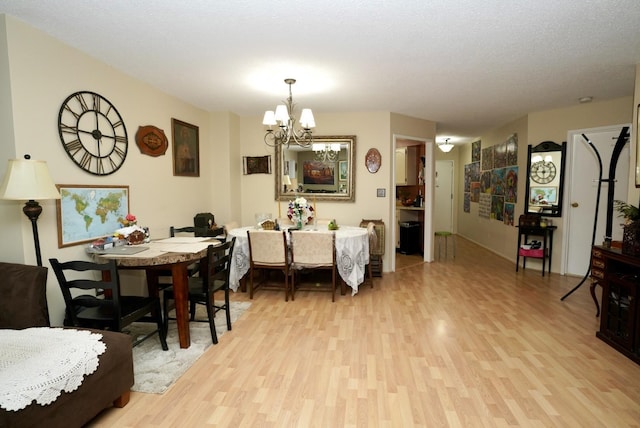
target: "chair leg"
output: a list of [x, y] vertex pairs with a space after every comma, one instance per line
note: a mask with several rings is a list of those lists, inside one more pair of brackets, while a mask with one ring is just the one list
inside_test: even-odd
[[167, 293], [163, 293], [163, 327], [165, 336], [165, 338], [168, 332], [168, 322], [169, 318], [168, 309], [168, 300]]
[[217, 344], [218, 340], [215, 326], [214, 315], [213, 303], [212, 299], [213, 295], [209, 300], [206, 305], [209, 324], [213, 344]]
[[336, 281], [336, 272], [337, 268], [334, 266], [332, 270], [332, 302], [335, 302]]
[[252, 267], [250, 270], [249, 293], [251, 301], [253, 299], [254, 287], [254, 271]]
[[232, 330], [231, 320], [230, 311], [230, 307], [229, 290], [227, 287], [224, 291], [225, 295], [225, 308], [227, 324], [228, 331]]
[[160, 303], [156, 298], [155, 315], [158, 329], [158, 333], [162, 348], [165, 352], [169, 349], [166, 341], [166, 336], [165, 323], [163, 320]]
[[190, 321], [194, 321], [195, 319], [196, 309], [196, 305], [195, 301], [190, 301]]

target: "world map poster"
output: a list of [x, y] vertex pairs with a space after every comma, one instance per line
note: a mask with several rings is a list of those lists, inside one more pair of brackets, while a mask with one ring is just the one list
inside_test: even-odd
[[62, 198], [57, 203], [58, 243], [59, 248], [90, 242], [101, 237], [112, 235], [115, 230], [119, 229], [129, 211], [129, 186], [97, 186], [75, 185], [57, 185]]

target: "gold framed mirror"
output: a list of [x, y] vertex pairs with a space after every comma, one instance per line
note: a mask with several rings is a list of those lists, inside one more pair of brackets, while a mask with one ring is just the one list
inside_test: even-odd
[[275, 200], [285, 200], [299, 196], [312, 197], [318, 200], [344, 201], [353, 202], [355, 198], [355, 164], [356, 136], [350, 136], [317, 136], [313, 138], [313, 144], [308, 147], [301, 147], [296, 145], [276, 147], [276, 156], [275, 169], [276, 173], [275, 188]]

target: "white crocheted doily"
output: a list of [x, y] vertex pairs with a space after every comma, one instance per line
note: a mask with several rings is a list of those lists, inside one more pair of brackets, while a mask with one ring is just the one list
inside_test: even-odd
[[106, 349], [101, 334], [83, 330], [44, 327], [20, 330], [0, 329], [0, 407], [10, 411], [20, 410], [35, 402], [43, 406], [51, 403], [59, 397], [62, 391], [71, 392], [75, 390], [82, 384], [84, 377], [97, 370], [99, 363], [98, 356], [104, 353]]

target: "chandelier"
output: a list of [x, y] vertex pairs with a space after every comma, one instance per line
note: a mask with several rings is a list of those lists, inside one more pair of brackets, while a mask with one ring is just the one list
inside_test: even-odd
[[[263, 125], [269, 126], [265, 135], [264, 140], [267, 145], [272, 147], [281, 146], [288, 146], [293, 143], [305, 148], [311, 146], [313, 141], [311, 129], [315, 127], [315, 122], [311, 109], [302, 109], [300, 117], [300, 123], [301, 129], [295, 131], [294, 126], [296, 119], [294, 112], [295, 105], [292, 99], [291, 87], [297, 80], [288, 78], [283, 81], [289, 85], [289, 96], [285, 103], [277, 106], [275, 112], [270, 110], [265, 112], [263, 120]], [[273, 129], [276, 124], [278, 128]]]
[[446, 138], [444, 142], [442, 142], [436, 143], [438, 147], [442, 152], [447, 153], [451, 151], [454, 147], [455, 146], [451, 143], [449, 143], [450, 138]]
[[314, 153], [315, 160], [320, 161], [329, 161], [334, 162], [338, 159], [341, 148], [341, 145], [338, 143], [325, 144], [319, 143], [312, 143], [312, 149]]

